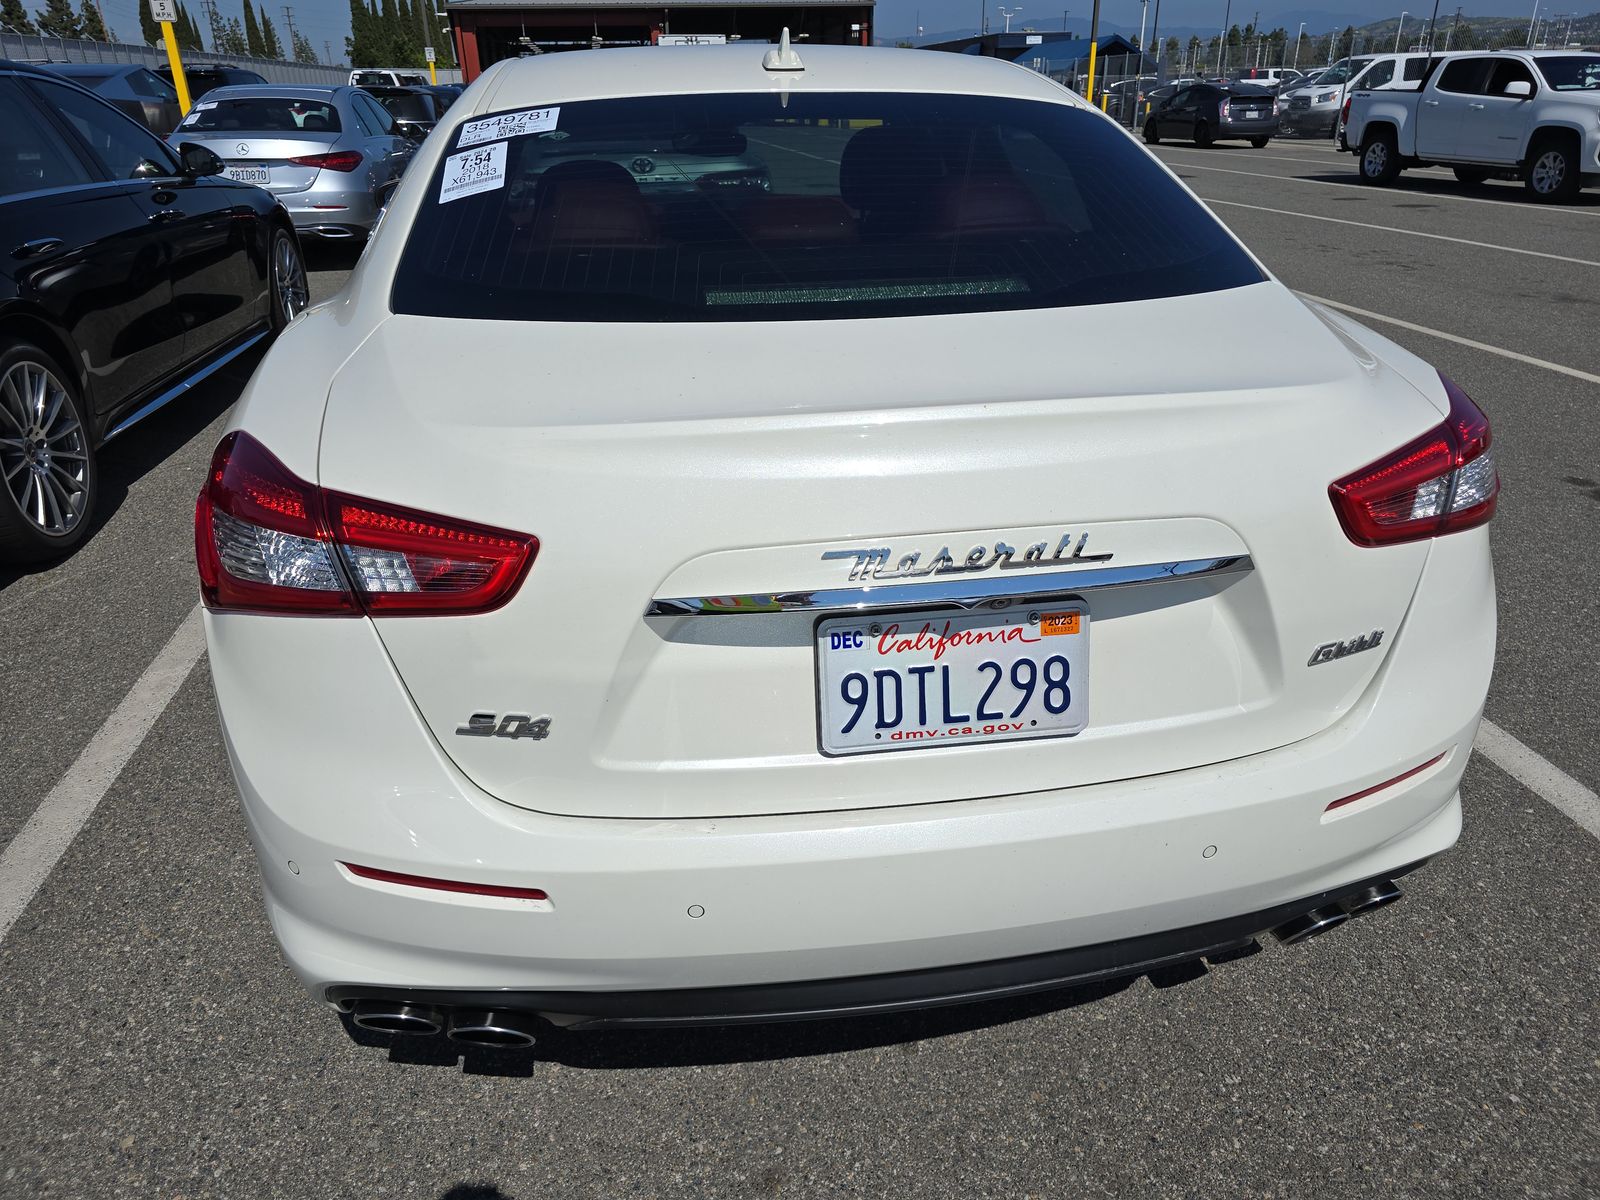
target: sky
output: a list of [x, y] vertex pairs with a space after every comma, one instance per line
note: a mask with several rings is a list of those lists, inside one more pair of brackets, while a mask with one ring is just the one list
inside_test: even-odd
[[[288, 0], [293, 12], [295, 28], [310, 38], [319, 57], [325, 59], [324, 41], [329, 43], [338, 62], [345, 62], [344, 41], [349, 32], [349, 0]], [[105, 18], [119, 41], [135, 43], [140, 41], [139, 0], [99, 0]], [[282, 42], [288, 43], [282, 0], [267, 0], [266, 9]], [[185, 7], [199, 26], [208, 45], [210, 41], [209, 29], [200, 0], [184, 0]], [[221, 17], [243, 19], [242, 0], [216, 0]], [[23, 0], [24, 6], [31, 10], [44, 7], [43, 0]]]

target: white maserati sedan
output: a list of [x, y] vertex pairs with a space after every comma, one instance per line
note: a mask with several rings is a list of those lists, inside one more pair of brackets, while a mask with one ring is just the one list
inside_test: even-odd
[[260, 365], [214, 457], [196, 512], [197, 551], [217, 700], [277, 939], [304, 986], [366, 1028], [507, 1046], [557, 1027], [723, 1023], [886, 1011], [1028, 991], [1223, 955], [1270, 931], [1292, 943], [1398, 898], [1397, 878], [1453, 845], [1461, 824], [1459, 788], [1490, 678], [1496, 619], [1488, 530], [1499, 487], [1485, 414], [1439, 372], [1378, 334], [1294, 296], [1160, 163], [1108, 119], [1044, 76], [990, 59], [889, 49], [746, 46], [567, 53], [502, 63], [485, 73], [423, 146], [344, 292], [293, 322]]

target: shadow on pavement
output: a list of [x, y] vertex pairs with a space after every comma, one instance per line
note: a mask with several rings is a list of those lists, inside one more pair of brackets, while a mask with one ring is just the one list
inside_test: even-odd
[[[96, 451], [100, 473], [99, 489], [87, 536], [73, 553], [81, 553], [116, 513], [133, 485], [187, 444], [236, 401], [266, 350], [263, 342]], [[0, 564], [0, 592], [22, 577], [58, 568], [70, 555], [31, 564]]]
[[[461, 1067], [464, 1073], [529, 1078], [540, 1063], [554, 1063], [585, 1071], [719, 1065], [797, 1058], [898, 1046], [912, 1053], [916, 1042], [993, 1027], [1094, 1003], [1120, 993], [1145, 976], [1158, 988], [1178, 986], [1208, 974], [1206, 963], [1197, 961], [1148, 974], [1041, 992], [1026, 996], [946, 1006], [874, 1017], [855, 1017], [757, 1025], [566, 1032], [552, 1028], [529, 1050], [479, 1048], [453, 1042], [443, 1036], [411, 1037], [374, 1032], [357, 1027], [347, 1014], [340, 1017], [348, 1037], [359, 1046], [387, 1049], [390, 1062], [422, 1066]], [[1257, 944], [1209, 960], [1215, 965], [1253, 955], [1260, 948]]]

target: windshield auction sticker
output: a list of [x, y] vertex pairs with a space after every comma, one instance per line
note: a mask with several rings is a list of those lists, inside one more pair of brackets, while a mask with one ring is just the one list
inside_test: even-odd
[[460, 198], [498, 189], [504, 186], [506, 174], [507, 143], [502, 141], [481, 148], [449, 156], [445, 161], [439, 203], [444, 204]]
[[466, 123], [462, 126], [457, 144], [459, 148], [547, 131], [556, 128], [560, 110], [558, 106], [549, 108], [506, 113]]

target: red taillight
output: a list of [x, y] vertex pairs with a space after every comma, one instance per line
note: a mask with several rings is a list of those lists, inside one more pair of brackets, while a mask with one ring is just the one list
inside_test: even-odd
[[533, 536], [461, 522], [320, 489], [298, 478], [251, 435], [235, 431], [219, 443], [195, 513], [196, 556], [205, 604], [212, 609], [320, 615], [437, 615], [487, 612], [505, 603], [516, 590], [538, 550]]
[[1219, 103], [1219, 120], [1226, 121], [1228, 116], [1229, 98], [1225, 96]]
[[1329, 490], [1336, 513], [1349, 539], [1361, 546], [1379, 546], [1427, 538], [1484, 524], [1494, 515], [1499, 489], [1488, 418], [1458, 387], [1441, 374], [1450, 402], [1450, 414], [1442, 424], [1387, 456], [1331, 484]]
[[345, 862], [340, 864], [353, 875], [376, 881], [425, 889], [456, 893], [542, 901], [548, 899], [548, 894], [542, 889], [447, 880], [389, 871]]
[[341, 151], [334, 153], [293, 157], [288, 160], [291, 165], [312, 167], [346, 173], [355, 171], [361, 164], [364, 159], [359, 151]]
[[1347, 125], [1351, 109], [1353, 96], [1346, 99], [1341, 112], [1341, 122]]

